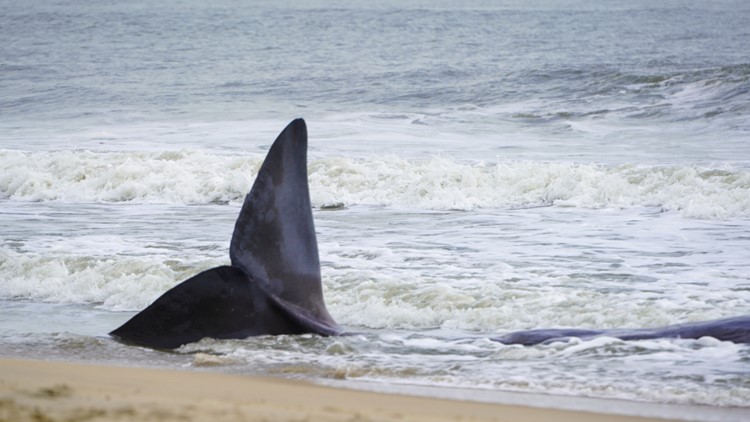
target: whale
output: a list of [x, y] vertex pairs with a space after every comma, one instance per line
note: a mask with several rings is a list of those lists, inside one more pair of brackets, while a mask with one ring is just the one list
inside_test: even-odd
[[[172, 349], [207, 338], [222, 339], [239, 339], [261, 335], [304, 334], [309, 333], [325, 336], [346, 335], [327, 310], [323, 296], [319, 257], [307, 177], [307, 128], [303, 119], [296, 119], [287, 125], [271, 146], [250, 191], [245, 198], [234, 228], [229, 247], [231, 265], [219, 266], [202, 272], [175, 286], [110, 334], [113, 338], [124, 343], [159, 349]], [[561, 328], [525, 330], [488, 338], [499, 343], [529, 346], [567, 340], [573, 337], [585, 339], [606, 336], [627, 340], [666, 338], [698, 339], [704, 336], [737, 343], [750, 343], [750, 315], [737, 317], [641, 329], [581, 329]]]
[[341, 334], [342, 330], [328, 312], [323, 297], [318, 249], [307, 178], [307, 128], [304, 119], [296, 119], [287, 125], [271, 146], [251, 188], [245, 198], [235, 225], [229, 247], [231, 264], [208, 269], [180, 283], [160, 296], [151, 304], [109, 334], [119, 342], [158, 349], [173, 349], [208, 337], [216, 339], [239, 339], [252, 336], [313, 333], [324, 336]]
[[497, 337], [490, 337], [491, 340], [505, 344], [516, 344], [526, 346], [568, 341], [572, 338], [578, 338], [586, 340], [598, 337], [610, 337], [625, 340], [641, 340], [665, 338], [684, 339], [699, 339], [703, 337], [712, 337], [719, 340], [737, 343], [750, 343], [750, 315], [743, 316], [679, 324], [650, 328], [624, 329], [620, 328], [606, 329], [576, 329], [567, 328], [539, 329], [517, 331]]

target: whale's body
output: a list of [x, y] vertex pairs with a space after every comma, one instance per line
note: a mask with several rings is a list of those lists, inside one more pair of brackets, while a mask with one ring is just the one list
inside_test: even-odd
[[624, 340], [637, 340], [661, 338], [671, 338], [698, 339], [702, 337], [712, 337], [724, 341], [729, 341], [737, 343], [750, 343], [750, 315], [731, 318], [672, 325], [654, 328], [593, 330], [589, 329], [539, 329], [513, 332], [503, 336], [492, 338], [492, 340], [507, 344], [536, 345], [536, 344], [567, 340], [568, 338], [575, 337], [584, 339], [604, 336], [618, 338]]

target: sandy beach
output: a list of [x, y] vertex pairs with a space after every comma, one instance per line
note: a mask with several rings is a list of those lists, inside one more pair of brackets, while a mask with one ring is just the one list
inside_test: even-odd
[[44, 361], [0, 359], [0, 421], [101, 421], [105, 420], [190, 421], [501, 421], [596, 421], [600, 420], [617, 421], [658, 420], [633, 417], [458, 401], [365, 392], [319, 386], [303, 382], [271, 378], [261, 378], [201, 372], [103, 366]]

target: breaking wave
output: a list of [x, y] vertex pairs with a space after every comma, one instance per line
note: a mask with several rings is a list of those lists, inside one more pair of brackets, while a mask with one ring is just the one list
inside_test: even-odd
[[[695, 166], [647, 166], [630, 164], [614, 166], [580, 163], [527, 161], [505, 162], [467, 162], [445, 157], [435, 157], [425, 160], [407, 160], [395, 157], [361, 159], [334, 157], [310, 160], [309, 177], [314, 206], [332, 204], [355, 205], [361, 204], [434, 209], [467, 209], [550, 205], [587, 208], [628, 207], [660, 207], [666, 211], [677, 211], [686, 217], [705, 218], [723, 218], [750, 215], [750, 171], [733, 168], [707, 168]], [[240, 203], [249, 189], [263, 157], [214, 154], [200, 150], [187, 150], [172, 152], [94, 152], [82, 151], [28, 152], [0, 150], [0, 198], [22, 201], [173, 203], [179, 204]]]

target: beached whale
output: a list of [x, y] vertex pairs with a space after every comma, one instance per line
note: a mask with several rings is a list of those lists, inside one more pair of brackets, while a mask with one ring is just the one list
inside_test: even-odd
[[[344, 333], [327, 311], [322, 292], [319, 258], [307, 180], [307, 133], [305, 121], [298, 119], [290, 123], [274, 142], [241, 209], [230, 244], [231, 265], [209, 269], [183, 282], [165, 293], [149, 306], [110, 334], [120, 341], [160, 349], [170, 349], [208, 337], [220, 339], [245, 338], [250, 336], [313, 333], [326, 336]], [[548, 329], [521, 331], [490, 339], [503, 343], [529, 345], [562, 340], [572, 337], [590, 338], [600, 336], [609, 336], [627, 340], [659, 338], [698, 338], [706, 336], [739, 343], [750, 343], [750, 315], [712, 321], [667, 326], [658, 328], [597, 330], [577, 329]]]
[[606, 329], [601, 330], [581, 329], [539, 329], [514, 332], [490, 339], [505, 344], [533, 345], [567, 340], [573, 337], [585, 339], [604, 336], [618, 338], [624, 340], [636, 340], [664, 338], [698, 339], [702, 337], [712, 337], [724, 341], [729, 341], [737, 343], [750, 343], [750, 315], [709, 321], [671, 325], [654, 328], [628, 329]]
[[323, 335], [334, 335], [343, 332], [327, 311], [323, 297], [318, 250], [308, 187], [307, 170], [307, 130], [304, 120], [298, 119], [291, 122], [281, 133], [271, 147], [245, 200], [236, 223], [230, 246], [231, 265], [209, 269], [183, 282], [165, 293], [149, 306], [109, 334], [120, 341], [160, 349], [170, 349], [208, 337], [220, 339], [245, 338], [249, 336], [312, 333]]

